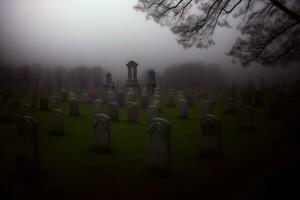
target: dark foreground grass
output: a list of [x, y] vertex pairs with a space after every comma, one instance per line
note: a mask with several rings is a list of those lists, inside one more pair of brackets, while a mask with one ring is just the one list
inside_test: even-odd
[[80, 104], [80, 117], [69, 117], [68, 104], [62, 104], [61, 108], [64, 113], [64, 136], [53, 135], [48, 132], [50, 124], [51, 112], [34, 111], [34, 116], [39, 123], [41, 164], [42, 174], [41, 179], [29, 182], [20, 182], [15, 180], [15, 135], [16, 131], [15, 122], [7, 123], [1, 123], [1, 168], [2, 176], [0, 184], [3, 196], [18, 199], [24, 197], [34, 199], [105, 199], [121, 197], [151, 199], [186, 198], [193, 195], [198, 199], [229, 197], [239, 199], [258, 199], [268, 197], [270, 189], [265, 184], [267, 177], [272, 177], [276, 166], [280, 166], [281, 161], [277, 156], [281, 158], [277, 151], [279, 147], [274, 150], [274, 141], [277, 141], [279, 134], [279, 122], [266, 120], [266, 109], [257, 107], [255, 115], [255, 128], [251, 131], [240, 131], [238, 113], [234, 114], [223, 113], [224, 105], [221, 103], [214, 107], [214, 113], [222, 119], [222, 155], [217, 157], [207, 157], [201, 156], [200, 145], [200, 109], [198, 105], [191, 107], [188, 119], [180, 119], [176, 117], [176, 108], [163, 108], [162, 117], [168, 119], [172, 125], [171, 146], [171, 171], [167, 173], [156, 173], [148, 169], [146, 153], [146, 142], [147, 114], [146, 110], [139, 109], [139, 123], [126, 123], [126, 109], [121, 107], [119, 121], [111, 122], [112, 142], [112, 152], [98, 152], [93, 149], [92, 140], [92, 110], [90, 104]]

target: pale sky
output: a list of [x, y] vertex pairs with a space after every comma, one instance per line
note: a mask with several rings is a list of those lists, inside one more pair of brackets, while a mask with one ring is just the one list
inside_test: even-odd
[[128, 61], [132, 59], [139, 63], [139, 67], [143, 69], [151, 68], [160, 69], [171, 64], [190, 62], [214, 63], [226, 68], [227, 71], [236, 70], [235, 73], [242, 70], [241, 66], [231, 64], [232, 58], [225, 55], [231, 48], [238, 34], [235, 29], [231, 29], [223, 28], [218, 31], [214, 38], [217, 45], [207, 50], [194, 48], [184, 50], [176, 41], [176, 36], [166, 27], [162, 27], [151, 20], [145, 20], [145, 13], [137, 12], [133, 7], [138, 0], [0, 0], [0, 23], [1, 39], [6, 43], [4, 52], [8, 53], [19, 63], [26, 63], [30, 64], [37, 63], [50, 65], [54, 66], [59, 65], [69, 66], [80, 65], [99, 65], [116, 72], [126, 73], [125, 66]]

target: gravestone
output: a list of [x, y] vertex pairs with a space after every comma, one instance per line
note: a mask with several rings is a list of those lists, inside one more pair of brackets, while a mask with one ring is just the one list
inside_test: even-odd
[[153, 94], [156, 87], [156, 83], [155, 72], [154, 70], [150, 70], [148, 73], [148, 77], [147, 90], [150, 94]]
[[119, 107], [117, 103], [115, 102], [109, 102], [108, 105], [108, 114], [109, 118], [113, 121], [118, 121], [119, 117]]
[[178, 100], [177, 112], [177, 116], [180, 118], [188, 118], [188, 112], [189, 102], [188, 101], [184, 99], [179, 99], [181, 100]]
[[169, 92], [168, 91], [167, 100], [167, 106], [170, 107], [174, 107], [175, 105], [175, 97], [173, 93]]
[[212, 114], [212, 112], [211, 101], [207, 100], [203, 100], [200, 102], [201, 116], [204, 116], [208, 114]]
[[152, 169], [160, 171], [168, 171], [170, 168], [170, 146], [171, 130], [171, 126], [169, 122], [165, 119], [161, 118], [153, 118], [147, 130], [147, 139], [148, 155], [150, 167]]
[[221, 124], [219, 119], [217, 116], [209, 114], [204, 116], [201, 121], [201, 150], [203, 154], [218, 154], [220, 153], [221, 141]]
[[191, 91], [190, 89], [187, 93], [186, 91], [185, 98], [187, 101], [189, 106], [193, 106], [194, 104], [194, 97], [192, 89]]
[[77, 99], [77, 94], [74, 92], [69, 92], [68, 95], [68, 100], [71, 101], [73, 99]]
[[240, 128], [243, 130], [252, 130], [254, 127], [254, 116], [255, 108], [252, 106], [245, 105], [241, 107], [240, 112]]
[[149, 103], [149, 98], [147, 94], [142, 94], [141, 97], [141, 107], [142, 109], [146, 109], [148, 107]]
[[79, 100], [74, 98], [70, 100], [69, 106], [70, 116], [78, 116], [80, 115], [79, 106]]
[[56, 95], [52, 95], [50, 98], [49, 103], [49, 110], [51, 111], [55, 109], [59, 109], [60, 105], [60, 103], [59, 99]]
[[111, 147], [111, 137], [110, 124], [110, 120], [108, 116], [104, 114], [97, 114], [95, 118], [95, 121], [93, 125], [94, 133], [94, 142], [95, 148], [96, 150], [100, 150], [109, 151]]
[[40, 110], [43, 111], [48, 111], [49, 109], [48, 105], [49, 101], [48, 103], [48, 98], [44, 96], [42, 97], [40, 97]]
[[117, 95], [117, 102], [120, 107], [124, 107], [125, 105], [125, 96], [124, 92], [122, 92], [120, 91]]
[[219, 99], [219, 95], [215, 92], [211, 92], [208, 94], [211, 105], [216, 105], [218, 103]]
[[68, 93], [64, 90], [62, 90], [61, 93], [61, 101], [65, 103], [68, 101]]
[[106, 97], [107, 98], [107, 102], [115, 102], [116, 100], [116, 98], [114, 92], [112, 90], [108, 90]]
[[159, 117], [160, 113], [159, 107], [156, 105], [151, 105], [149, 106], [148, 107], [148, 122], [150, 123], [153, 118]]
[[89, 101], [88, 94], [85, 92], [84, 91], [81, 95], [81, 102], [85, 103], [89, 103]]
[[130, 88], [127, 95], [127, 101], [130, 102], [136, 102], [136, 95], [133, 90], [134, 89]]
[[32, 117], [28, 116], [20, 117], [17, 123], [17, 139], [16, 164], [17, 176], [21, 178], [34, 178], [39, 175], [40, 171], [40, 161], [39, 144], [38, 127], [38, 123]]
[[31, 93], [30, 92], [27, 96], [25, 105], [26, 104], [27, 104], [31, 106], [32, 108], [36, 108], [37, 101], [36, 96], [35, 94]]
[[138, 115], [137, 106], [135, 102], [129, 102], [127, 108], [127, 121], [130, 122], [136, 122], [138, 121], [137, 117], [138, 119]]
[[96, 98], [97, 98], [96, 95], [96, 91], [94, 90], [90, 90], [88, 93], [88, 103], [93, 103]]
[[160, 87], [158, 86], [156, 86], [154, 90], [154, 95], [160, 95]]
[[177, 96], [176, 97], [178, 103], [178, 100], [182, 99], [186, 99], [185, 98], [183, 91], [179, 90], [178, 92], [177, 90]]
[[52, 110], [52, 115], [51, 132], [53, 134], [62, 135], [64, 131], [63, 130], [63, 112], [59, 109], [56, 109]]
[[103, 101], [100, 99], [95, 99], [93, 103], [93, 114], [94, 116], [101, 113], [103, 105]]
[[157, 105], [161, 112], [162, 108], [162, 100], [160, 95], [158, 94], [154, 94], [153, 97], [152, 103], [153, 105]]

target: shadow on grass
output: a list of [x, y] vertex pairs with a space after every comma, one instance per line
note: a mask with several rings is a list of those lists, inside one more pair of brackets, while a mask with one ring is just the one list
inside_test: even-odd
[[155, 168], [149, 167], [143, 171], [145, 172], [143, 173], [149, 174], [155, 177], [162, 178], [167, 178], [174, 177], [176, 175], [175, 171], [171, 170], [173, 169], [164, 170], [160, 170]]
[[98, 147], [93, 147], [91, 148], [87, 151], [92, 152], [96, 154], [112, 154], [115, 152], [111, 149], [104, 148]]
[[63, 137], [68, 136], [68, 134], [55, 131], [49, 131], [49, 135], [51, 135], [55, 137]]
[[222, 161], [226, 159], [224, 154], [220, 153], [200, 153], [197, 155], [197, 159], [200, 160], [215, 161]]

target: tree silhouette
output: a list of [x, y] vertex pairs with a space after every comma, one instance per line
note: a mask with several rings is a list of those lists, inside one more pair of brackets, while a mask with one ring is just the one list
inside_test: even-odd
[[236, 41], [228, 55], [232, 56], [239, 59], [241, 63], [245, 66], [255, 61], [266, 66], [274, 66], [278, 65], [287, 66], [300, 60], [300, 16], [297, 14], [300, 13], [300, 5], [299, 0], [203, 0], [139, 0], [135, 8], [139, 11], [147, 13], [147, 18], [151, 18], [158, 23], [162, 25], [170, 26], [172, 32], [178, 36], [178, 42], [186, 48], [192, 47], [207, 48], [214, 45], [213, 37], [216, 27], [230, 27], [229, 19], [236, 18], [240, 18], [240, 23], [237, 28], [242, 34]]

